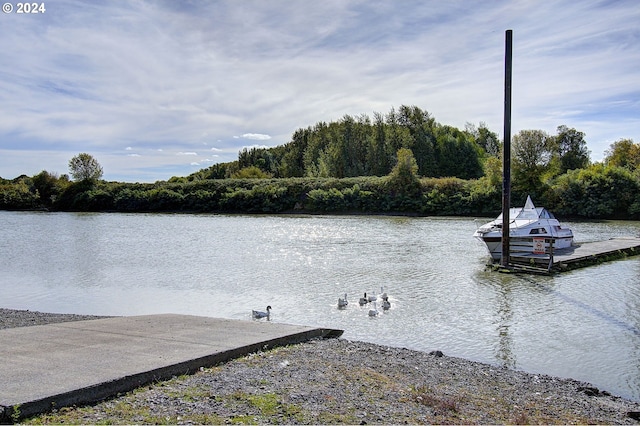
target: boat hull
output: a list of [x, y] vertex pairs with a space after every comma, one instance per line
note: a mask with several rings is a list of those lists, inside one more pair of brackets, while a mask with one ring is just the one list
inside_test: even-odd
[[[502, 236], [492, 236], [485, 235], [476, 237], [485, 244], [490, 254], [494, 261], [499, 261], [502, 256]], [[573, 242], [573, 235], [569, 235], [562, 237], [538, 237], [545, 240], [545, 252], [548, 253], [548, 248], [552, 239], [553, 243], [553, 250], [572, 247]], [[533, 254], [537, 252], [534, 237], [513, 237], [518, 240], [517, 249], [517, 254]]]

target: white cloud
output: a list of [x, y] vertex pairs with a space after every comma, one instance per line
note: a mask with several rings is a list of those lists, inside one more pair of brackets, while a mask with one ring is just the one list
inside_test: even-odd
[[271, 139], [271, 136], [265, 134], [251, 133], [246, 133], [242, 135], [243, 138], [253, 140], [267, 140]]

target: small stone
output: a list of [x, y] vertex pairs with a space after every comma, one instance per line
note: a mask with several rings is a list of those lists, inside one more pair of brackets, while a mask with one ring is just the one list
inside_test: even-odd
[[627, 411], [627, 416], [635, 420], [640, 421], [640, 411], [629, 411], [628, 413]]

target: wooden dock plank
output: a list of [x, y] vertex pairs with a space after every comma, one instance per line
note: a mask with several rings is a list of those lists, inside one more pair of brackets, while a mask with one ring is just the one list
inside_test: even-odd
[[539, 273], [547, 274], [548, 273], [588, 266], [604, 260], [611, 260], [611, 257], [640, 255], [640, 237], [629, 237], [612, 238], [608, 240], [578, 244], [569, 248], [553, 250], [553, 254], [540, 254], [517, 252], [510, 256], [510, 269], [520, 272]]
[[634, 248], [640, 249], [640, 238], [630, 237], [620, 237], [602, 241], [584, 243], [567, 249], [557, 250], [554, 254], [554, 263], [568, 263], [588, 259], [594, 257], [600, 257], [622, 250], [628, 250]]

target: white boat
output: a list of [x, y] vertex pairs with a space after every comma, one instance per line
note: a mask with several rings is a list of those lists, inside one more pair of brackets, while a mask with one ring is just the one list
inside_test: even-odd
[[[514, 244], [520, 253], [544, 253], [552, 242], [554, 250], [571, 247], [573, 243], [573, 233], [571, 229], [562, 226], [552, 213], [542, 207], [535, 207], [529, 195], [524, 207], [510, 208], [509, 213], [509, 235], [512, 243], [510, 247], [514, 250]], [[502, 252], [502, 234], [503, 216], [501, 213], [496, 219], [481, 226], [472, 235], [485, 243], [493, 259], [500, 260]]]

